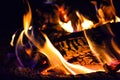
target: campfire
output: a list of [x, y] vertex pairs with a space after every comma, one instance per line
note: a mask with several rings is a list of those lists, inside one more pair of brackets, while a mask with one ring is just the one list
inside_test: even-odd
[[[14, 35], [13, 33], [12, 39], [10, 43], [15, 49], [15, 53], [17, 60], [17, 71], [21, 73], [28, 69], [28, 68], [40, 75], [44, 76], [51, 75], [66, 75], [69, 77], [70, 75], [89, 74], [100, 72], [102, 72], [106, 74], [111, 73], [115, 73], [119, 72], [120, 66], [120, 60], [119, 39], [115, 31], [113, 30], [119, 28], [115, 26], [111, 26], [114, 25], [119, 24], [120, 20], [120, 18], [117, 16], [115, 6], [114, 8], [113, 0], [104, 0], [100, 2], [96, 1], [97, 0], [86, 1], [89, 8], [88, 13], [86, 13], [87, 9], [85, 10], [86, 6], [83, 10], [83, 5], [78, 6], [78, 5], [75, 6], [67, 4], [67, 1], [62, 0], [58, 1], [48, 0], [42, 3], [43, 5], [40, 6], [40, 8], [35, 9], [35, 13], [33, 7], [29, 1], [25, 0], [24, 0], [25, 8], [25, 13], [23, 16], [23, 29], [16, 31]], [[78, 4], [80, 3], [75, 3]], [[95, 13], [90, 13], [93, 12]]]

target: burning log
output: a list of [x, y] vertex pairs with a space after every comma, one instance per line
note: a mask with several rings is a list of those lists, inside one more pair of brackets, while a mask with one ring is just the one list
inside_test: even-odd
[[[70, 60], [69, 58], [68, 60], [70, 63], [74, 63], [80, 60], [75, 60], [78, 58], [76, 57], [84, 56], [83, 59], [86, 58], [88, 52], [89, 54], [90, 52], [89, 57], [90, 58], [91, 56], [91, 59], [97, 60], [95, 57], [94, 55], [93, 57], [93, 53], [91, 53], [91, 52], [88, 45], [87, 41], [85, 38], [86, 37], [82, 34], [85, 32], [81, 31], [83, 32], [72, 33], [68, 35], [68, 34], [64, 36], [59, 37], [58, 39], [54, 40], [51, 39], [52, 42], [54, 42], [53, 44], [55, 45], [58, 50], [60, 50], [60, 48], [62, 48], [66, 46], [67, 45], [61, 46], [59, 46], [59, 48], [57, 43], [59, 43], [63, 41], [64, 42], [66, 40], [70, 40], [70, 42], [72, 42], [73, 40], [73, 43], [69, 43], [67, 43], [71, 45], [72, 44], [72, 46], [71, 51], [72, 49], [74, 44], [76, 45], [74, 41], [76, 41], [74, 40], [78, 40], [77, 43], [78, 41], [77, 45], [79, 45], [82, 50], [83, 48], [83, 53], [79, 53], [77, 54], [79, 55], [75, 55], [77, 52], [76, 53], [75, 51], [80, 51], [78, 50], [77, 49], [76, 47], [76, 50], [74, 50], [74, 52], [75, 53], [71, 53], [70, 50], [67, 50], [64, 54], [64, 52], [60, 53], [63, 55], [66, 55], [66, 52], [69, 54], [67, 55], [68, 57], [70, 53], [71, 54], [73, 55]], [[106, 37], [113, 36], [109, 34], [109, 36], [104, 37], [103, 38], [103, 34], [105, 36], [104, 34], [106, 34], [108, 32], [108, 28], [107, 27], [111, 28], [113, 31], [113, 32], [115, 35], [117, 34], [115, 33], [114, 32], [117, 32], [114, 30], [119, 30], [114, 28], [119, 28], [119, 26], [113, 26], [117, 24], [110, 23], [109, 25], [111, 26], [108, 26], [108, 24], [102, 25], [104, 26], [100, 26], [96, 28], [91, 30], [92, 29], [86, 31], [92, 31], [95, 35], [92, 36], [93, 41], [94, 41], [94, 39], [97, 44], [101, 44], [102, 43], [98, 41], [103, 41], [107, 38]], [[114, 71], [115, 73], [116, 74], [117, 74], [116, 71], [120, 70], [119, 69], [119, 65], [117, 65]], [[108, 71], [108, 72], [112, 72], [113, 71], [108, 68], [110, 67], [104, 67], [109, 70]], [[78, 64], [85, 65], [85, 63], [81, 64], [83, 63], [80, 63]], [[51, 76], [47, 75], [48, 76], [50, 76], [46, 78], [51, 78]], [[90, 59], [85, 62], [89, 62], [89, 60], [91, 61]], [[102, 74], [107, 74], [103, 72], [102, 72]], [[85, 48], [86, 45], [86, 47], [88, 46], [88, 48]], [[102, 33], [104, 32], [104, 31], [105, 29], [105, 33]], [[69, 49], [68, 47], [65, 49]], [[95, 63], [99, 63], [98, 61]], [[118, 25], [120, 24], [118, 23], [117, 23]], [[103, 32], [100, 32], [102, 31], [103, 29]], [[77, 75], [76, 75], [77, 77], [79, 76]], [[40, 79], [42, 77], [41, 75]], [[57, 78], [59, 77], [57, 76], [56, 76]], [[90, 64], [92, 63], [87, 63]], [[95, 73], [90, 73], [93, 74]], [[72, 77], [73, 78], [76, 76]], [[62, 49], [61, 51], [63, 51]], [[24, 74], [24, 71], [23, 72]], [[61, 77], [60, 78], [61, 80]]]

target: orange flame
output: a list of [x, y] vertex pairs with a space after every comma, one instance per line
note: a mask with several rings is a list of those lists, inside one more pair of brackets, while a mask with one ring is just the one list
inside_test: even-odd
[[66, 23], [59, 21], [59, 23], [64, 30], [68, 32], [73, 32], [73, 28], [71, 22], [72, 21], [69, 21]]
[[84, 16], [77, 11], [76, 10], [76, 14], [81, 21], [82, 21], [81, 26], [82, 26], [82, 30], [90, 29], [94, 27], [94, 26], [93, 22], [84, 17]]
[[84, 34], [86, 38], [90, 48], [93, 53], [102, 64], [103, 62], [103, 65], [106, 63], [110, 64], [108, 63], [112, 62], [113, 59], [117, 59], [116, 58], [107, 47], [105, 44], [106, 43], [103, 43], [100, 45], [94, 42], [93, 41], [89, 36], [93, 34], [87, 33], [87, 29], [86, 31], [85, 29]]
[[13, 41], [14, 43], [14, 39], [16, 35], [17, 34], [13, 34], [12, 37], [10, 44], [12, 46], [14, 46]]
[[65, 22], [69, 21], [68, 20], [67, 14], [67, 10], [65, 10], [64, 6], [60, 6], [62, 7], [58, 7], [58, 10], [60, 18]]
[[[114, 7], [113, 2], [112, 0], [109, 0], [110, 3], [109, 6], [101, 5], [101, 7], [97, 10], [98, 14], [99, 23], [104, 24], [109, 23], [120, 22], [120, 18], [118, 16], [117, 18], [116, 12]], [[108, 18], [106, 18], [107, 15]]]
[[[81, 25], [79, 22], [77, 25], [77, 29], [75, 31], [74, 28], [73, 29], [72, 24], [70, 20], [66, 23], [61, 21], [59, 21], [59, 23], [64, 30], [68, 32], [71, 32], [78, 31], [76, 32], [84, 30], [93, 28], [94, 26], [93, 22], [84, 17], [84, 16], [77, 11], [76, 10], [76, 15], [77, 15], [80, 21], [81, 23], [82, 21]], [[82, 27], [82, 30], [81, 29]]]
[[[84, 32], [84, 34], [86, 38], [88, 43], [91, 50], [94, 54], [95, 56], [96, 54], [96, 56], [101, 63], [103, 63], [103, 64], [112, 62], [113, 59], [117, 59], [116, 58], [107, 47], [104, 42], [102, 45], [96, 44], [98, 43], [93, 42], [92, 38], [89, 36], [93, 35], [87, 32], [89, 28], [90, 29], [95, 27], [95, 23], [94, 25], [93, 22], [89, 20], [82, 15], [78, 12], [76, 12], [77, 15], [82, 22], [81, 24], [82, 28], [82, 29]], [[105, 20], [104, 22], [106, 23]]]
[[79, 65], [75, 65], [71, 64], [66, 61], [58, 50], [54, 47], [45, 34], [43, 34], [46, 40], [46, 42], [42, 48], [40, 48], [40, 52], [41, 52], [47, 56], [49, 60], [51, 66], [53, 66], [53, 67], [57, 65], [58, 71], [59, 69], [59, 67], [65, 70], [65, 73], [70, 74], [75, 74], [73, 75], [78, 74], [83, 73], [81, 74], [93, 72], [95, 71], [91, 70]]
[[27, 36], [27, 34], [28, 30], [30, 26], [32, 18], [32, 14], [30, 6], [28, 2], [27, 1], [28, 10], [27, 15], [26, 13], [23, 17], [23, 22], [24, 30]]
[[[44, 54], [48, 58], [50, 65], [50, 67], [55, 67], [55, 69], [60, 70], [61, 70], [66, 74], [72, 74], [74, 75], [82, 73], [82, 74], [87, 73], [95, 72], [97, 70], [92, 70], [85, 67], [84, 66], [76, 65], [69, 63], [65, 60], [61, 54], [52, 44], [48, 38], [46, 34], [42, 33], [40, 33], [44, 36], [45, 40], [45, 42], [42, 46], [41, 44], [40, 40], [39, 42], [37, 38], [35, 38], [33, 33], [31, 29], [33, 28], [32, 27], [32, 25], [30, 28], [31, 18], [32, 20], [31, 10], [29, 5], [28, 3], [29, 10], [27, 14], [26, 15], [25, 14], [23, 18], [24, 24], [24, 29], [21, 34], [21, 35], [18, 40], [17, 47], [22, 44], [22, 37], [24, 33], [25, 33], [25, 34], [30, 41], [36, 46], [39, 52]], [[28, 34], [28, 30], [30, 33], [30, 29], [31, 30], [31, 34]], [[44, 72], [45, 71], [41, 72], [44, 73]], [[17, 51], [16, 52], [17, 54]]]
[[[24, 66], [20, 60], [20, 58], [18, 56], [18, 52], [19, 52], [17, 48], [24, 46], [23, 41], [23, 35], [27, 35], [26, 36], [37, 48], [39, 52], [45, 55], [48, 59], [50, 64], [49, 68], [45, 70], [42, 72], [43, 74], [49, 70], [51, 68], [53, 68], [58, 71], [58, 73], [60, 74], [62, 72], [59, 72], [60, 70], [61, 71], [66, 74], [71, 74], [75, 75], [78, 74], [82, 74], [94, 72], [99, 71], [103, 71], [103, 69], [99, 70], [100, 69], [95, 70], [89, 69], [87, 67], [79, 65], [72, 64], [67, 62], [63, 57], [59, 51], [53, 46], [46, 34], [40, 32], [45, 39], [43, 45], [40, 43], [43, 43], [36, 38], [35, 39], [35, 34], [33, 33], [33, 29], [31, 25], [32, 15], [31, 9], [29, 4], [27, 1], [28, 11], [23, 17], [23, 21], [24, 29], [21, 33], [18, 39], [16, 46], [16, 54], [19, 61], [22, 66]], [[104, 44], [100, 45], [97, 44], [93, 42], [91, 38], [88, 36], [91, 35], [87, 33], [87, 29], [90, 29], [95, 27], [97, 25], [90, 20], [89, 20], [81, 14], [80, 13], [76, 11], [76, 14], [81, 22], [83, 23], [79, 24], [78, 23], [79, 27], [82, 27], [82, 29], [84, 32], [84, 34], [88, 42], [89, 46], [91, 50], [96, 56], [101, 63], [108, 63], [112, 62], [113, 58], [115, 59], [116, 58], [112, 55], [108, 55], [111, 54], [111, 53]], [[68, 20], [66, 14], [63, 9], [60, 9], [62, 16], [65, 20], [66, 23], [59, 21], [59, 23], [63, 29], [67, 31], [68, 32], [73, 32], [75, 31], [72, 26], [71, 20]], [[104, 16], [104, 14], [102, 10], [100, 8], [98, 12], [99, 14], [99, 19], [102, 24], [106, 23]], [[31, 50], [27, 49], [26, 52], [29, 55], [31, 55]], [[116, 20], [116, 22], [119, 22], [120, 20], [117, 16], [115, 16]], [[13, 35], [11, 43], [12, 46], [15, 35]], [[112, 47], [119, 53], [118, 47]], [[116, 46], [116, 45], [113, 40], [112, 42], [112, 46]], [[80, 31], [81, 28], [77, 28], [78, 30], [76, 31]], [[112, 22], [112, 20], [111, 20], [107, 22]]]
[[[58, 13], [60, 18], [59, 21], [60, 26], [66, 31], [69, 32], [73, 32], [73, 29], [72, 24], [70, 20], [68, 20], [67, 11], [68, 10], [65, 10], [64, 6], [60, 6], [62, 7], [58, 7], [58, 12], [60, 13]], [[62, 19], [62, 20], [61, 21], [61, 19]]]

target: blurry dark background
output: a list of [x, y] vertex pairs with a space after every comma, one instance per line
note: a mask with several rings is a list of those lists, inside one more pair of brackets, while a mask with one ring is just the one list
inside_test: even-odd
[[9, 64], [7, 64], [11, 62], [12, 63], [14, 62], [7, 57], [11, 57], [14, 61], [15, 60], [15, 56], [11, 56], [11, 53], [9, 56], [6, 54], [14, 52], [14, 48], [13, 50], [12, 47], [11, 48], [10, 43], [12, 36], [16, 30], [17, 30], [22, 27], [22, 23], [23, 9], [22, 4], [23, 6], [22, 0], [2, 0], [4, 1], [0, 1], [0, 78], [6, 75], [3, 74], [6, 74], [8, 72], [8, 68], [12, 66]]
[[0, 2], [0, 52], [1, 54], [5, 52], [2, 52], [7, 49], [5, 48], [9, 48], [9, 43], [11, 39], [12, 34], [19, 28], [22, 27], [22, 13], [23, 15], [22, 7], [23, 9], [22, 4], [22, 0], [4, 0]]

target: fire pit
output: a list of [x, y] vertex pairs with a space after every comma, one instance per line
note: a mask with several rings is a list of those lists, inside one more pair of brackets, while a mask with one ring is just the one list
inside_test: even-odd
[[[75, 2], [72, 6], [64, 1], [60, 0], [60, 2], [56, 1], [49, 1], [49, 0], [42, 3], [41, 8], [37, 8], [37, 9], [27, 1], [24, 1], [26, 10], [25, 16], [24, 14], [23, 19], [23, 29], [19, 29], [13, 36], [10, 44], [15, 48], [15, 52], [13, 54], [16, 60], [18, 60], [13, 63], [15, 66], [8, 72], [13, 73], [10, 75], [14, 78], [14, 74], [16, 78], [35, 79], [83, 79], [90, 80], [97, 79], [108, 80], [106, 79], [118, 80], [120, 79], [119, 74], [120, 65], [119, 54], [120, 54], [119, 47], [119, 27], [120, 23], [120, 19], [115, 12], [115, 8], [112, 0], [99, 2], [94, 0], [90, 1], [85, 1], [87, 5], [84, 9], [83, 5], [81, 5], [78, 9], [75, 4]], [[85, 8], [91, 9], [88, 11]], [[95, 12], [92, 15], [91, 12]], [[35, 9], [35, 14], [34, 12]], [[33, 19], [33, 24], [32, 22]]]

